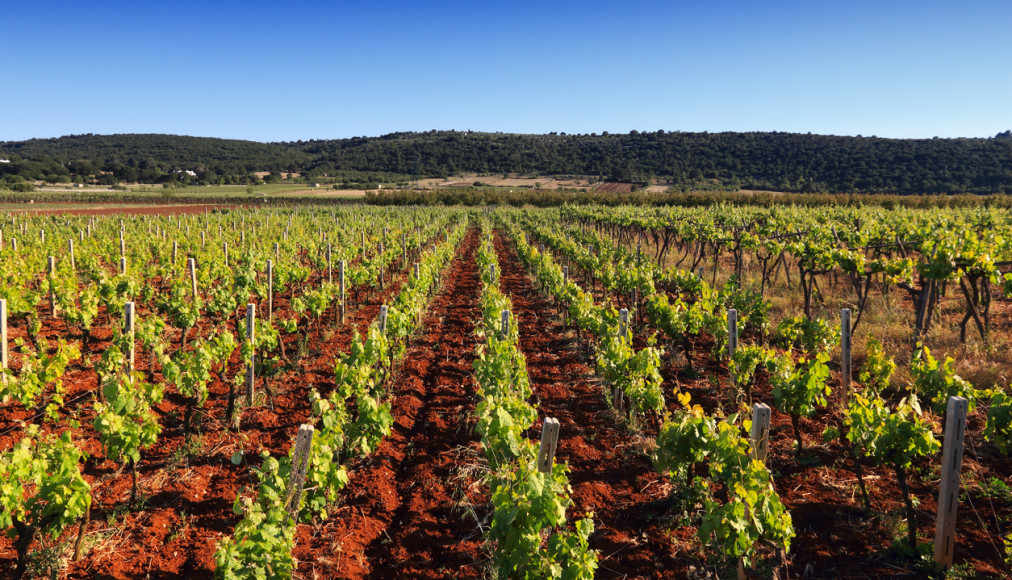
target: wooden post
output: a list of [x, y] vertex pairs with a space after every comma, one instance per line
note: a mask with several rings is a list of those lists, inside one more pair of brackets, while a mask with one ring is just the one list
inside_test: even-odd
[[189, 258], [188, 263], [191, 276], [191, 282], [193, 298], [196, 300], [198, 295], [196, 275], [195, 258]]
[[631, 338], [629, 330], [629, 310], [622, 308], [619, 313], [619, 337], [627, 341], [631, 342]]
[[177, 261], [178, 249], [178, 242], [174, 240], [173, 242], [172, 253], [172, 263], [173, 267], [175, 265]]
[[420, 265], [417, 261], [414, 264], [414, 275], [415, 279], [419, 279], [420, 277]]
[[333, 283], [332, 253], [332, 245], [328, 242], [326, 250], [326, 256], [328, 276], [328, 283]]
[[125, 276], [127, 271], [127, 260], [125, 257], [121, 257], [120, 262], [120, 274]]
[[345, 320], [346, 307], [345, 303], [346, 285], [346, 279], [345, 275], [346, 269], [346, 260], [340, 260], [338, 266], [339, 270], [338, 274], [339, 282], [339, 296], [340, 294], [339, 320], [340, 324], [344, 324]]
[[852, 361], [851, 350], [851, 313], [850, 309], [841, 309], [841, 390], [843, 394], [845, 404], [848, 399], [851, 386], [852, 373], [851, 366]]
[[[734, 309], [728, 309], [727, 315], [728, 333], [728, 347], [729, 367], [731, 359], [732, 361], [737, 348], [738, 336], [738, 328], [737, 311]], [[736, 382], [735, 372], [729, 372], [732, 385], [733, 387]]]
[[206, 238], [205, 231], [201, 231], [201, 246], [202, 248], [206, 247]]
[[6, 382], [6, 375], [2, 372], [9, 367], [8, 338], [7, 311], [7, 303], [6, 299], [0, 299], [0, 376], [3, 382]]
[[510, 314], [509, 310], [503, 309], [501, 312], [501, 323], [500, 340], [505, 340], [509, 336]]
[[119, 233], [120, 241], [121, 256], [125, 256], [125, 242], [124, 231], [121, 229]]
[[546, 417], [543, 423], [543, 426], [537, 461], [537, 467], [539, 472], [544, 473], [550, 473], [553, 467], [560, 427], [558, 419]]
[[402, 268], [407, 268], [407, 250], [406, 233], [402, 232]]
[[273, 260], [267, 260], [266, 273], [268, 280], [268, 319], [272, 320], [273, 302]]
[[45, 230], [43, 229], [41, 230], [40, 231], [40, 241], [43, 246], [45, 243]]
[[12, 249], [13, 253], [17, 254], [18, 249], [17, 238], [12, 238], [11, 243], [12, 241]]
[[228, 265], [228, 246], [227, 242], [223, 242], [224, 264], [225, 262], [226, 268]]
[[280, 257], [280, 248], [279, 243], [276, 242], [274, 243], [275, 259], [279, 259]]
[[53, 256], [49, 256], [47, 262], [47, 266], [50, 290], [51, 316], [56, 317], [55, 291], [54, 288], [55, 262], [55, 258]]
[[764, 462], [768, 456], [769, 434], [769, 427], [771, 414], [771, 410], [769, 406], [763, 403], [755, 403], [753, 406], [752, 423], [750, 436], [752, 449], [751, 457]]
[[496, 274], [496, 269], [495, 264], [490, 264], [489, 268], [490, 272], [490, 282], [491, 284], [495, 284]]
[[302, 495], [304, 482], [309, 463], [314, 429], [313, 425], [303, 424], [299, 428], [292, 455], [291, 468], [287, 484], [284, 505], [285, 510], [293, 520], [297, 522]]
[[386, 333], [388, 310], [388, 305], [381, 305], [378, 320], [379, 331], [382, 333]]
[[934, 560], [942, 569], [952, 565], [954, 556], [955, 532], [961, 468], [968, 403], [964, 397], [953, 396], [948, 399], [942, 456], [941, 477], [938, 501], [934, 550]]
[[84, 230], [79, 230], [79, 241], [83, 243], [84, 239]]
[[[251, 353], [249, 364], [246, 370], [245, 388], [246, 402], [247, 406], [252, 405], [254, 390], [254, 375], [255, 351]], [[255, 330], [255, 308], [253, 304], [248, 304], [247, 309], [246, 320], [247, 340], [252, 348], [254, 344]]]
[[379, 279], [380, 291], [384, 290], [385, 284], [384, 266], [382, 260], [382, 256], [384, 252], [384, 245], [382, 241], [379, 244], [379, 254], [380, 259], [379, 270]]
[[76, 272], [76, 262], [74, 248], [74, 242], [71, 237], [68, 241], [68, 245], [70, 257], [71, 270]]
[[727, 315], [728, 325], [728, 355], [732, 359], [737, 348], [738, 338], [738, 324], [737, 311], [734, 309], [728, 309]]
[[128, 374], [132, 374], [135, 369], [135, 342], [134, 338], [135, 332], [135, 302], [125, 302], [124, 317], [124, 333], [130, 336], [130, 349], [128, 355]]
[[631, 302], [630, 306], [633, 311], [633, 323], [635, 323], [635, 314], [638, 310], [638, 292], [636, 288], [633, 288], [631, 292]]

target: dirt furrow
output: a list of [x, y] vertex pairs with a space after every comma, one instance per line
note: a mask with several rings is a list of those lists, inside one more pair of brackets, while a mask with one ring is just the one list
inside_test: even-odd
[[473, 451], [478, 445], [471, 421], [474, 387], [471, 375], [475, 348], [474, 321], [479, 315], [479, 284], [475, 262], [478, 234], [476, 229], [468, 233], [422, 325], [421, 335], [412, 340], [402, 366], [393, 380], [392, 414], [396, 420], [391, 433], [363, 465], [351, 473], [343, 504], [326, 525], [310, 534], [301, 529], [296, 549], [299, 577], [358, 578], [415, 578], [478, 577], [483, 540], [476, 522], [459, 506], [458, 473], [467, 450]]
[[501, 288], [511, 297], [520, 329], [520, 345], [527, 359], [528, 371], [541, 416], [556, 417], [562, 423], [556, 459], [569, 464], [574, 504], [570, 519], [592, 513], [596, 529], [590, 540], [591, 547], [599, 550], [598, 578], [657, 578], [684, 577], [688, 562], [676, 560], [674, 543], [679, 538], [669, 536], [662, 517], [667, 511], [668, 484], [654, 469], [639, 446], [607, 403], [581, 342], [561, 322], [549, 300], [535, 286], [519, 259], [512, 244], [497, 231], [495, 244], [502, 272]]

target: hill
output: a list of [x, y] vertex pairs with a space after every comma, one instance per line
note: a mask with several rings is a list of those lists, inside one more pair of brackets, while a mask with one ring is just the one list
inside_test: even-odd
[[632, 132], [628, 134], [540, 135], [446, 131], [431, 131], [345, 139], [268, 143], [223, 139], [149, 134], [83, 135], [0, 143], [0, 155], [12, 162], [0, 165], [0, 179], [116, 181], [156, 182], [191, 178], [170, 173], [174, 170], [191, 170], [208, 183], [236, 183], [248, 179], [253, 171], [298, 172], [313, 180], [326, 176], [346, 181], [407, 180], [409, 176], [443, 177], [459, 173], [546, 175], [585, 175], [626, 182], [669, 181], [686, 188], [704, 186], [791, 191], [914, 193], [992, 193], [1012, 190], [1012, 133], [1007, 131], [992, 138], [928, 139], [892, 139], [769, 132], [730, 133]]

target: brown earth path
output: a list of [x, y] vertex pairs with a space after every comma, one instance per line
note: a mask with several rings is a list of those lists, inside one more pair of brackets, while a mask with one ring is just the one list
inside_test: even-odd
[[470, 420], [474, 402], [472, 369], [475, 347], [474, 322], [479, 316], [479, 286], [475, 258], [479, 232], [469, 231], [444, 277], [443, 286], [433, 300], [421, 328], [422, 335], [412, 340], [400, 371], [394, 373], [392, 412], [395, 422], [391, 433], [361, 467], [350, 472], [350, 481], [343, 493], [343, 503], [320, 530], [300, 529], [295, 554], [300, 561], [297, 577], [310, 578], [480, 578], [484, 542], [476, 521], [456, 506], [460, 497], [459, 474], [463, 456], [473, 456], [479, 445]]
[[679, 539], [669, 535], [660, 516], [667, 512], [668, 484], [654, 469], [636, 441], [607, 403], [580, 341], [561, 322], [548, 298], [537, 289], [517, 256], [513, 244], [497, 232], [495, 245], [502, 272], [501, 288], [512, 300], [520, 331], [520, 346], [526, 357], [528, 372], [540, 414], [557, 418], [561, 424], [556, 460], [569, 464], [574, 505], [568, 516], [571, 520], [593, 513], [595, 530], [590, 539], [591, 547], [600, 551], [597, 578], [685, 578], [688, 561], [676, 558], [674, 543]]

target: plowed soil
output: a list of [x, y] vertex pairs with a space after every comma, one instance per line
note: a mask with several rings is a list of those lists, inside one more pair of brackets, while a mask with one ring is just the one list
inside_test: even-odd
[[476, 481], [461, 470], [468, 458], [476, 455], [478, 444], [470, 419], [474, 402], [474, 381], [471, 375], [475, 348], [474, 320], [479, 316], [479, 284], [475, 259], [479, 231], [469, 231], [422, 325], [422, 334], [412, 340], [401, 368], [392, 382], [394, 424], [391, 433], [365, 463], [350, 473], [350, 482], [342, 494], [344, 500], [325, 525], [301, 531], [295, 553], [300, 562], [298, 573], [303, 578], [479, 578], [483, 539], [475, 520], [468, 515], [468, 505], [481, 502]]

